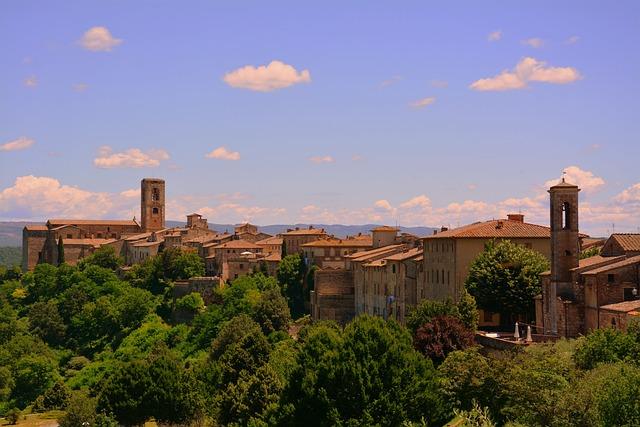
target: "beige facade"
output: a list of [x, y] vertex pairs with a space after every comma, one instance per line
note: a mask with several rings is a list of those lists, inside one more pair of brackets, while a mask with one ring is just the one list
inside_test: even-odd
[[372, 237], [360, 235], [351, 237], [345, 239], [331, 238], [322, 239], [302, 245], [304, 257], [310, 265], [315, 265], [321, 268], [340, 268], [344, 266], [344, 257], [350, 255], [372, 249]]
[[322, 229], [316, 229], [309, 225], [309, 228], [303, 229], [298, 228], [294, 229], [290, 229], [286, 232], [282, 234], [283, 242], [286, 251], [285, 255], [298, 254], [302, 252], [304, 244], [327, 238], [327, 233]]

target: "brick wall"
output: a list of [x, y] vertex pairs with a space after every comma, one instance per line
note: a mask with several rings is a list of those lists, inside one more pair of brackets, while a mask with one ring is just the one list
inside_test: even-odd
[[351, 271], [339, 269], [341, 270], [316, 270], [314, 277], [315, 288], [311, 300], [311, 310], [313, 320], [332, 320], [344, 324], [351, 320], [355, 314], [355, 307], [354, 292], [353, 275]]

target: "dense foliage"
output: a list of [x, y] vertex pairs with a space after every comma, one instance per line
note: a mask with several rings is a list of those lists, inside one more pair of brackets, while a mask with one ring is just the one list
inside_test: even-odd
[[0, 247], [0, 268], [5, 267], [19, 266], [21, 263], [22, 252], [22, 248], [18, 247]]
[[549, 263], [543, 255], [536, 251], [508, 241], [493, 242], [486, 243], [484, 252], [479, 254], [469, 268], [469, 274], [466, 281], [466, 288], [475, 299], [479, 308], [493, 312], [500, 313], [503, 320], [511, 324], [510, 318], [517, 315], [523, 315], [533, 318], [534, 304], [534, 298], [541, 293], [541, 283], [540, 274], [549, 269]]
[[[59, 422], [62, 427], [85, 425], [103, 427], [138, 425], [152, 418], [161, 425], [338, 426], [437, 426], [455, 418], [463, 425], [611, 426], [640, 424], [640, 325], [632, 324], [627, 332], [604, 330], [579, 339], [532, 347], [522, 351], [484, 354], [470, 340], [477, 323], [474, 298], [464, 293], [458, 303], [424, 301], [408, 316], [408, 327], [376, 317], [360, 316], [344, 327], [323, 322], [292, 328], [291, 307], [296, 305], [294, 287], [309, 282], [295, 255], [275, 279], [257, 271], [215, 291], [208, 307], [197, 293], [173, 299], [173, 282], [201, 272], [201, 263], [188, 252], [176, 251], [153, 258], [123, 274], [116, 254], [106, 250], [84, 260], [78, 267], [41, 265], [25, 275], [14, 269], [0, 271], [0, 414], [9, 418], [30, 412], [64, 410]], [[188, 323], [175, 323], [174, 310], [191, 312]]]

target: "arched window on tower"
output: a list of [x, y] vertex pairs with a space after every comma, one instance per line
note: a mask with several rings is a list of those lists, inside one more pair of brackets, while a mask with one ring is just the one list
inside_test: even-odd
[[157, 188], [153, 188], [152, 191], [152, 201], [159, 201], [160, 199], [159, 189]]
[[570, 205], [568, 202], [564, 202], [562, 206], [562, 229], [566, 230], [571, 228], [570, 219], [571, 210]]

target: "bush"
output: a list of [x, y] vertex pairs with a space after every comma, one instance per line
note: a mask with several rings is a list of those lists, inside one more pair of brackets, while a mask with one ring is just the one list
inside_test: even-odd
[[9, 421], [10, 425], [15, 425], [19, 421], [21, 413], [19, 409], [15, 408], [13, 408], [7, 413], [6, 418]]
[[433, 318], [430, 322], [419, 327], [414, 336], [414, 347], [421, 353], [432, 360], [437, 364], [441, 363], [449, 353], [458, 350], [464, 350], [474, 344], [474, 334], [464, 326], [458, 318], [451, 316], [438, 316]]

